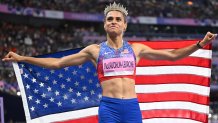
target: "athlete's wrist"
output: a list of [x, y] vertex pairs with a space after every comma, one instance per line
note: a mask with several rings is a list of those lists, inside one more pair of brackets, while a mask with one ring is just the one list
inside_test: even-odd
[[201, 44], [201, 41], [198, 41], [196, 44], [196, 45], [199, 49], [203, 49], [204, 46]]

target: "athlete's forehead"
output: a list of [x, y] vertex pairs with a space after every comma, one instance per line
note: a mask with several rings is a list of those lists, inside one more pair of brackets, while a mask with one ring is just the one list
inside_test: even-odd
[[110, 13], [109, 11], [106, 17], [106, 18], [111, 17], [113, 17], [118, 18], [116, 17], [124, 18], [122, 13], [118, 11], [110, 11]]

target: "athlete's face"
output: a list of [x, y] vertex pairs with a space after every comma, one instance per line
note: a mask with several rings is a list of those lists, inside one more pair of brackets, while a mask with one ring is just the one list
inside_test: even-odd
[[109, 12], [108, 13], [106, 17], [105, 16], [104, 27], [105, 31], [110, 35], [118, 35], [123, 34], [123, 33], [126, 29], [127, 28], [127, 24], [124, 18], [124, 16], [121, 12], [117, 11], [111, 11]]

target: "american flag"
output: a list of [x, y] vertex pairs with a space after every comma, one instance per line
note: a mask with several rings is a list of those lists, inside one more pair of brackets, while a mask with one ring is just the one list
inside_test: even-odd
[[[162, 60], [156, 61], [151, 61], [143, 59], [139, 62], [136, 71], [136, 86], [135, 86], [139, 101], [144, 123], [203, 123], [208, 123], [210, 82], [211, 68], [211, 45], [195, 52], [188, 57], [174, 62]], [[57, 70], [51, 70], [24, 63], [14, 64], [14, 68], [22, 96], [27, 123], [31, 123], [55, 122], [62, 123], [98, 123], [98, 105], [101, 98], [101, 89], [97, 77], [96, 70], [90, 61], [89, 62], [79, 66], [68, 67]], [[155, 49], [160, 49], [171, 50], [187, 46], [196, 43], [196, 40], [190, 40], [186, 41], [154, 41], [150, 42], [142, 41], [132, 41], [129, 43], [141, 43], [149, 46]], [[60, 57], [80, 51], [82, 49], [77, 49], [46, 55], [39, 57]]]
[[[99, 84], [95, 67], [94, 67], [90, 61], [82, 65], [70, 67], [66, 67], [62, 69], [52, 70], [25, 63], [14, 64], [14, 68], [21, 92], [27, 123], [43, 123], [59, 121], [71, 119], [75, 119], [87, 117], [94, 116], [93, 119], [97, 120], [97, 110], [101, 96], [101, 88]], [[76, 49], [40, 56], [38, 57], [54, 57], [56, 58], [61, 57], [79, 52], [82, 49]]]

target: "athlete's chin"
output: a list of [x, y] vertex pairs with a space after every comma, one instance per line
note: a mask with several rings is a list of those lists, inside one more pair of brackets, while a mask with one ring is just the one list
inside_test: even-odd
[[113, 36], [117, 36], [121, 35], [121, 33], [114, 31], [108, 31], [108, 33], [107, 31], [108, 35]]

